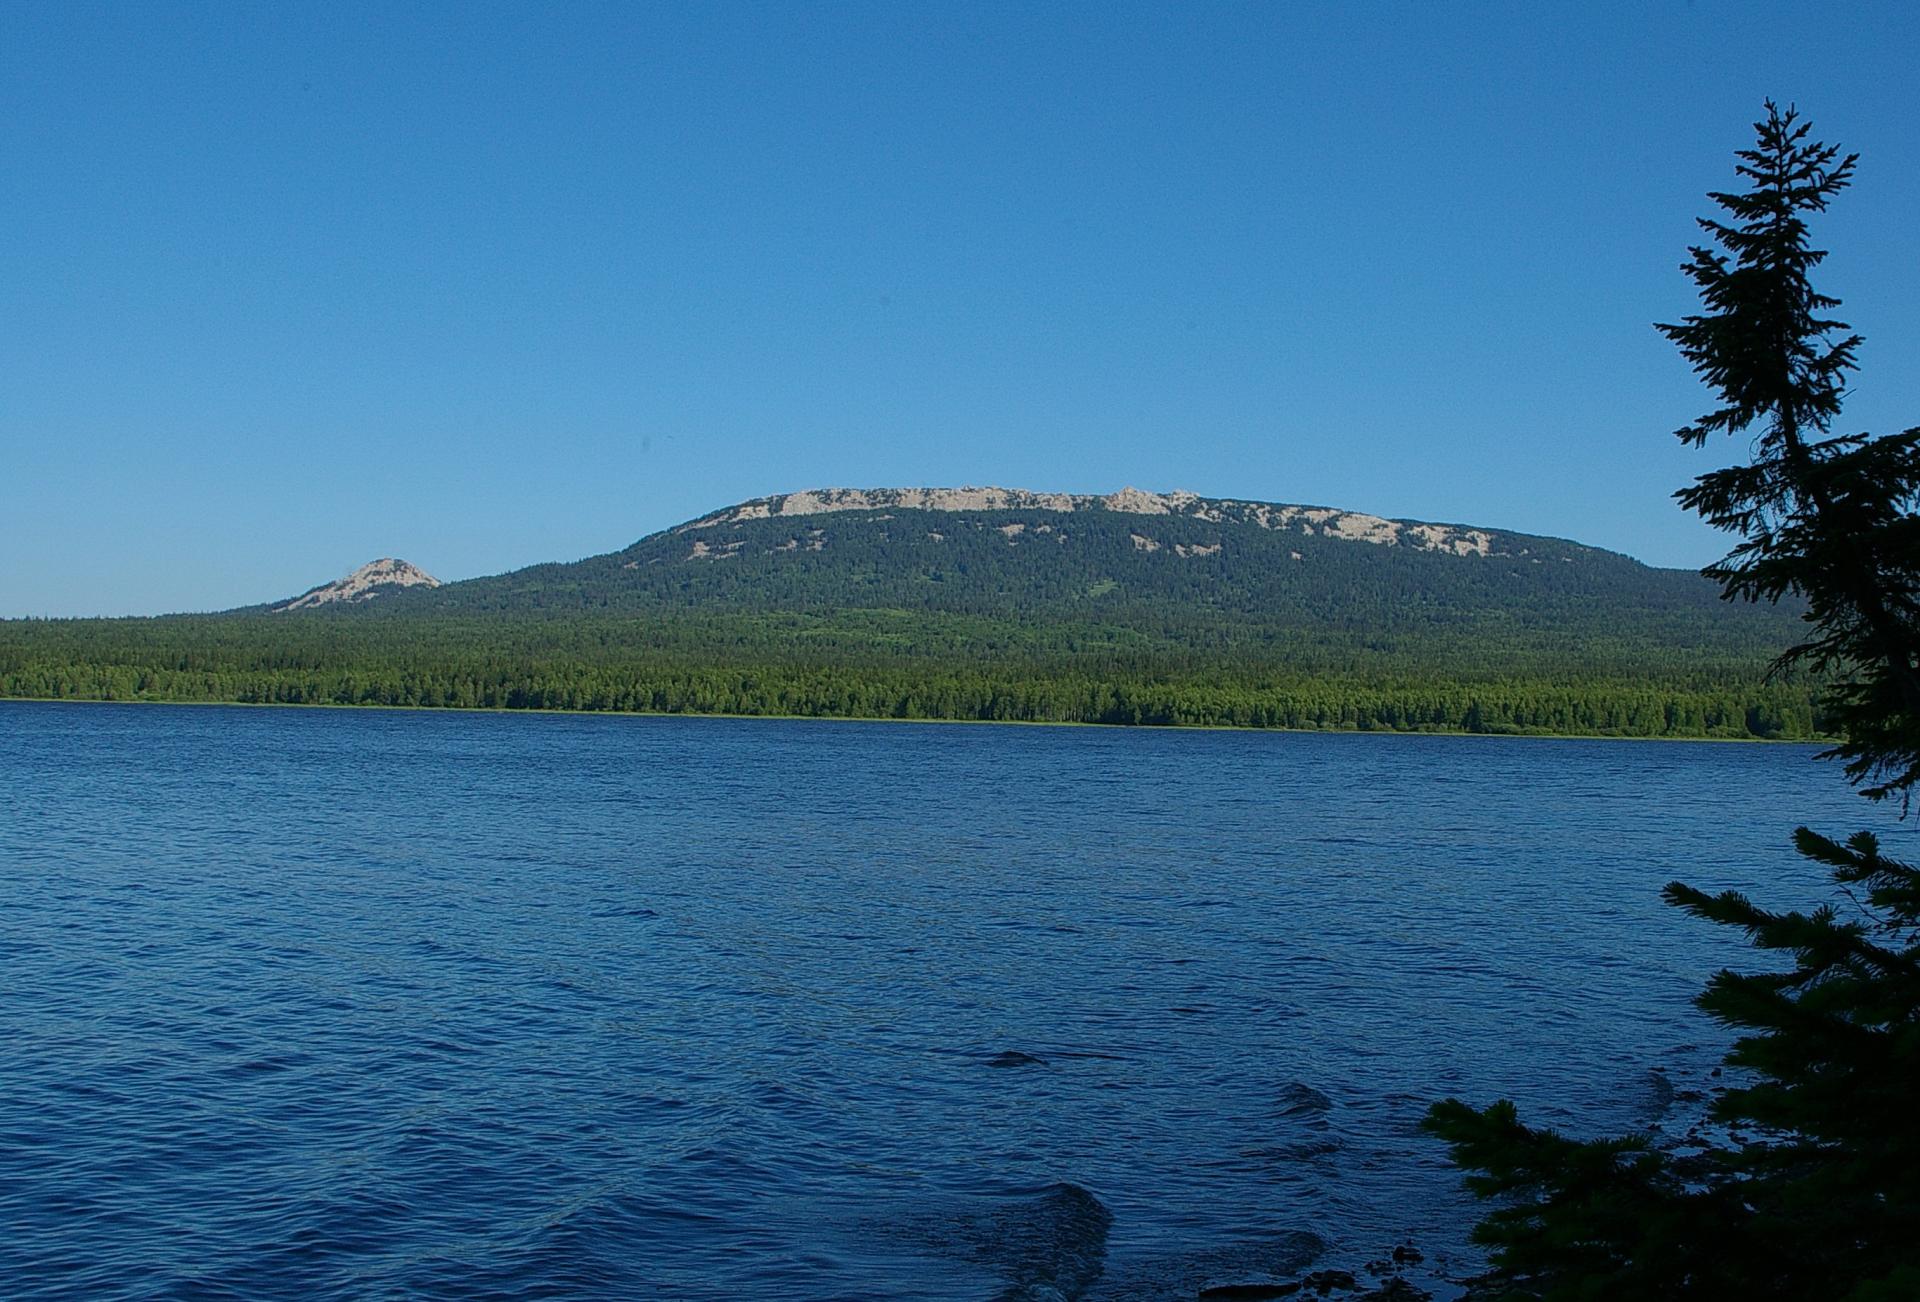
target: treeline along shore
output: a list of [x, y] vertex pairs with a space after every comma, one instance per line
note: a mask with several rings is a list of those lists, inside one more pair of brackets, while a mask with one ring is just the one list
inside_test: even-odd
[[0, 697], [65, 700], [259, 703], [1145, 725], [1688, 738], [1818, 739], [1825, 734], [1810, 680], [1766, 681], [1771, 646], [1733, 642], [1680, 655], [1645, 634], [1583, 635], [1576, 646], [1546, 630], [1486, 622], [1448, 629], [1342, 631], [1168, 621], [1152, 612], [1094, 622], [1037, 623], [923, 611], [857, 610], [808, 614], [671, 614], [627, 616], [370, 618], [327, 612], [134, 619], [0, 621]]

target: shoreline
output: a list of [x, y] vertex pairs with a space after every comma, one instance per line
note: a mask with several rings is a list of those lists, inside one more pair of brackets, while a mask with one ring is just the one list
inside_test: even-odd
[[329, 702], [185, 701], [144, 698], [44, 697], [0, 696], [0, 706], [12, 703], [93, 706], [104, 705], [299, 710], [365, 711], [502, 716], [527, 715], [623, 719], [709, 719], [759, 721], [793, 721], [874, 725], [961, 725], [1033, 728], [1081, 728], [1131, 731], [1359, 736], [1437, 737], [1475, 739], [1784, 745], [1828, 748], [1834, 740], [1743, 736], [1659, 736], [1604, 733], [1498, 732], [1445, 729], [1334, 728], [1265, 727], [1229, 724], [1112, 723], [1096, 721], [952, 718], [682, 711], [587, 710], [546, 707], [392, 705], [380, 703], [346, 704]]

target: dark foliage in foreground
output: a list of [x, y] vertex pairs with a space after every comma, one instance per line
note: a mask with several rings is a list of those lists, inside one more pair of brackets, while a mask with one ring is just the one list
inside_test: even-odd
[[[1794, 836], [1798, 851], [1830, 872], [1837, 898], [1809, 911], [1773, 912], [1734, 892], [1712, 896], [1674, 882], [1664, 897], [1695, 916], [1743, 931], [1752, 944], [1787, 961], [1758, 973], [1716, 973], [1697, 1003], [1740, 1035], [1727, 1059], [1739, 1081], [1712, 1105], [1726, 1138], [1686, 1157], [1658, 1148], [1647, 1134], [1583, 1142], [1524, 1125], [1506, 1101], [1478, 1110], [1452, 1099], [1433, 1108], [1427, 1127], [1449, 1143], [1474, 1192], [1500, 1202], [1476, 1233], [1494, 1252], [1488, 1296], [1510, 1299], [1839, 1299], [1880, 1302], [1920, 1296], [1920, 908], [1920, 870], [1887, 857], [1868, 832], [1839, 841], [1801, 827]], [[1679, 497], [1713, 523], [1740, 533], [1744, 541], [1710, 573], [1734, 597], [1804, 596], [1812, 635], [1782, 658], [1825, 666], [1835, 674], [1828, 698], [1848, 773], [1870, 796], [1906, 798], [1920, 775], [1920, 627], [1914, 602], [1920, 569], [1920, 430], [1881, 438], [1828, 435], [1858, 343], [1808, 278], [1825, 254], [1809, 247], [1806, 220], [1849, 183], [1856, 159], [1808, 139], [1808, 126], [1769, 103], [1755, 147], [1739, 154], [1748, 192], [1712, 195], [1730, 219], [1700, 223], [1719, 248], [1695, 248], [1686, 267], [1708, 310], [1664, 329], [1724, 402], [1679, 435], [1697, 445], [1713, 432], [1755, 432], [1752, 463], [1705, 475]]]

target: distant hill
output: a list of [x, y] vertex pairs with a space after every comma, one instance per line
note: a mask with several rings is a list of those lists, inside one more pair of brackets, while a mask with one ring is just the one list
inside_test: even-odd
[[1129, 490], [1095, 497], [992, 488], [821, 489], [743, 502], [645, 537], [615, 553], [442, 585], [407, 563], [388, 558], [296, 598], [206, 617], [0, 623], [0, 695], [889, 717], [1685, 736], [1814, 736], [1820, 727], [1810, 683], [1764, 681], [1766, 666], [1801, 630], [1793, 609], [1726, 603], [1707, 579], [1570, 541], [1472, 525], [1393, 520], [1348, 510]]
[[292, 611], [339, 603], [353, 604], [370, 600], [412, 587], [434, 588], [441, 586], [439, 580], [407, 562], [393, 558], [381, 558], [362, 566], [341, 578], [311, 589], [299, 596], [271, 607], [274, 611]]
[[1663, 640], [1674, 647], [1784, 647], [1795, 631], [1790, 612], [1724, 603], [1716, 587], [1695, 572], [1652, 568], [1620, 554], [1571, 542], [1488, 527], [1388, 519], [1348, 510], [1133, 490], [1094, 497], [997, 488], [818, 490], [750, 500], [653, 534], [615, 553], [401, 593], [369, 614], [548, 612], [914, 610], [1011, 618], [1199, 622], [1212, 626], [1341, 629], [1362, 637], [1416, 629], [1517, 627], [1573, 639], [1583, 634]]

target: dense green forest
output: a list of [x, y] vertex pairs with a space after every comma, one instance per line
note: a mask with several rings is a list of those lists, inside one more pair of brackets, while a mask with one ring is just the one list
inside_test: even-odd
[[1560, 733], [1641, 736], [1813, 737], [1819, 725], [1805, 684], [1762, 684], [1763, 655], [1733, 651], [1674, 659], [1633, 637], [1568, 646], [1565, 639], [1517, 630], [1359, 638], [1326, 630], [1250, 629], [1217, 622], [1034, 623], [960, 615], [878, 610], [809, 615], [679, 614], [673, 617], [359, 618], [348, 612], [0, 623], [0, 695], [31, 698], [242, 702], [1311, 728]]

